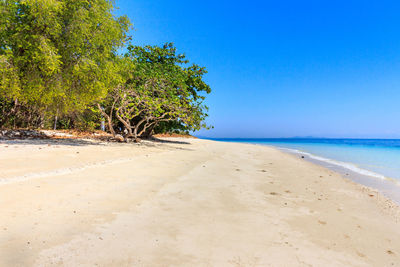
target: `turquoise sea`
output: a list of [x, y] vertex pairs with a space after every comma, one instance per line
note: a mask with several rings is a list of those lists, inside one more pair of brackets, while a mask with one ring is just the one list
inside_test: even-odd
[[[382, 191], [396, 191], [395, 195], [400, 195], [400, 139], [335, 139], [313, 138], [265, 138], [261, 139], [223, 138], [213, 140], [231, 142], [240, 142], [274, 146], [284, 151], [304, 156], [312, 161], [334, 169], [347, 170], [350, 172], [369, 178], [366, 180], [358, 179], [357, 182], [363, 183], [369, 186], [378, 187], [378, 189], [385, 189]], [[388, 184], [394, 187], [388, 190]], [[379, 181], [385, 182], [383, 187]], [[389, 195], [393, 194], [393, 192], [386, 194]]]

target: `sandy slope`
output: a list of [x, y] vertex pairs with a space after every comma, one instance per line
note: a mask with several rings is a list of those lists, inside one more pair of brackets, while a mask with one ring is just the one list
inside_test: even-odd
[[236, 266], [400, 266], [400, 226], [398, 209], [378, 194], [346, 180], [333, 172], [268, 147], [187, 139], [168, 139], [190, 143], [134, 145], [91, 145], [84, 142], [68, 144], [62, 143], [48, 145], [47, 141], [10, 144], [0, 143], [0, 266]]

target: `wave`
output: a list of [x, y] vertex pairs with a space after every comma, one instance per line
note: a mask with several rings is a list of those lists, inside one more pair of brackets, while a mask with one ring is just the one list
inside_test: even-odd
[[383, 179], [385, 180], [389, 178], [381, 174], [377, 173], [364, 169], [363, 169], [352, 163], [344, 162], [339, 161], [319, 156], [306, 152], [297, 149], [293, 149], [281, 147], [278, 147], [280, 150], [290, 152], [288, 153], [303, 155], [315, 160], [327, 163], [338, 166], [359, 174], [376, 178]]

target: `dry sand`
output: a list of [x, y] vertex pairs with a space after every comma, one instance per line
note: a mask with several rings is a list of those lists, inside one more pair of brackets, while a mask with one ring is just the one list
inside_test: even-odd
[[252, 145], [174, 138], [175, 143], [148, 143], [144, 145], [94, 144], [77, 140], [72, 142], [26, 141], [0, 143], [0, 266], [389, 266], [400, 266], [400, 227], [398, 207], [374, 191], [356, 184], [327, 169], [268, 147]]

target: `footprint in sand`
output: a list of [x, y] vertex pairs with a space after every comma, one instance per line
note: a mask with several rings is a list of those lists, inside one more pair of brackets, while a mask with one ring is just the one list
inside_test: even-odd
[[395, 254], [393, 251], [389, 250], [386, 251], [386, 252], [391, 255]]
[[364, 254], [358, 251], [356, 251], [356, 252], [358, 256], [363, 258], [366, 257]]

